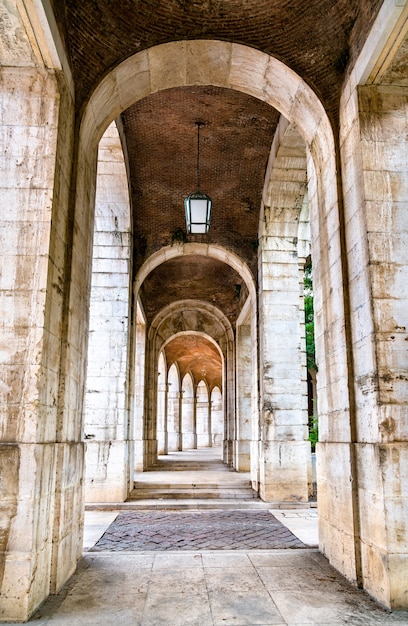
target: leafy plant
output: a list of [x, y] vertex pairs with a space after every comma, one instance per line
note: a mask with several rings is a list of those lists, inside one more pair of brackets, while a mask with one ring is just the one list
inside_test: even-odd
[[317, 367], [315, 355], [314, 323], [313, 285], [312, 270], [311, 263], [305, 267], [304, 274], [304, 305], [305, 323], [306, 345], [307, 369], [317, 371]]
[[315, 452], [316, 444], [318, 441], [318, 420], [316, 416], [310, 416], [309, 419], [309, 436], [308, 438], [311, 443], [311, 448], [312, 452]]
[[179, 228], [174, 229], [171, 234], [171, 245], [173, 246], [174, 243], [178, 243], [183, 244], [187, 242], [187, 234], [181, 227], [177, 227]]

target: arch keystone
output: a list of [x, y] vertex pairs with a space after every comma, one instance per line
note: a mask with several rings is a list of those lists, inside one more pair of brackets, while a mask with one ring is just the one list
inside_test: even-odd
[[151, 93], [175, 87], [186, 86], [186, 41], [181, 41], [173, 43], [165, 44], [157, 46], [148, 50], [150, 77]]
[[188, 41], [186, 45], [186, 78], [187, 84], [198, 85], [212, 85], [225, 87], [228, 82], [228, 76], [231, 59], [232, 48], [232, 44], [225, 42], [217, 42], [206, 40], [201, 40], [192, 42]]
[[138, 98], [142, 98], [148, 95], [153, 91], [150, 82], [150, 72], [148, 51], [142, 51], [119, 65], [116, 70], [116, 75], [117, 89], [122, 110], [125, 110], [135, 102], [135, 93], [138, 93]]

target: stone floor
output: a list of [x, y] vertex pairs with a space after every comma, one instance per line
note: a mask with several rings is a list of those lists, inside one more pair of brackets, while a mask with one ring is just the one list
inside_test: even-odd
[[[209, 626], [256, 625], [299, 626], [309, 624], [328, 626], [352, 625], [359, 626], [408, 625], [408, 612], [389, 613], [381, 608], [363, 592], [356, 589], [331, 567], [317, 549], [317, 510], [312, 508], [268, 510], [240, 508], [238, 501], [230, 514], [222, 506], [219, 510], [226, 518], [248, 520], [253, 513], [277, 519], [306, 546], [287, 549], [228, 549], [216, 550], [195, 546], [194, 550], [173, 548], [132, 551], [130, 544], [124, 552], [113, 551], [108, 539], [102, 551], [91, 551], [102, 536], [108, 537], [116, 525], [110, 526], [122, 512], [117, 510], [89, 510], [85, 516], [84, 555], [75, 574], [59, 593], [45, 602], [30, 622], [38, 626]], [[160, 512], [162, 521], [167, 517], [169, 525], [167, 535], [171, 535], [173, 516]], [[202, 511], [198, 507], [193, 509], [195, 515], [209, 516], [209, 511]], [[186, 516], [186, 510], [182, 508], [175, 515]], [[210, 518], [217, 515], [217, 508], [212, 508]], [[124, 507], [128, 516], [135, 512]], [[222, 527], [221, 514], [217, 523]], [[153, 515], [158, 515], [157, 509], [153, 509]]]

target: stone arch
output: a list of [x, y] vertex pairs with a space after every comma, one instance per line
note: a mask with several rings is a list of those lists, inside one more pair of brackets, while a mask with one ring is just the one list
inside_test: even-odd
[[314, 92], [295, 72], [278, 60], [261, 51], [239, 44], [213, 40], [193, 40], [166, 43], [141, 52], [125, 60], [104, 77], [92, 94], [83, 114], [81, 129], [81, 140], [87, 143], [97, 141], [109, 123], [123, 111], [139, 99], [158, 91], [175, 87], [195, 85], [212, 85], [241, 91], [268, 103], [297, 125], [307, 144], [326, 161], [333, 153], [333, 134], [323, 106]]
[[[82, 115], [79, 138], [78, 169], [81, 173], [76, 186], [77, 223], [78, 228], [74, 235], [73, 267], [83, 259], [81, 245], [89, 239], [86, 232], [90, 221], [91, 201], [89, 191], [93, 186], [95, 163], [95, 151], [98, 140], [108, 123], [137, 100], [160, 90], [189, 85], [212, 85], [244, 92], [273, 106], [288, 120], [296, 126], [307, 146], [311, 215], [314, 226], [315, 249], [315, 290], [321, 293], [320, 300], [329, 303], [326, 318], [319, 320], [321, 337], [327, 337], [331, 328], [341, 349], [345, 351], [344, 312], [334, 136], [331, 126], [323, 106], [314, 92], [295, 72], [276, 59], [260, 51], [238, 44], [219, 41], [198, 40], [173, 42], [157, 46], [128, 58], [111, 71], [94, 90]], [[329, 356], [324, 340], [316, 342], [322, 362], [332, 371], [331, 382], [335, 381], [333, 401], [338, 397], [338, 382], [345, 379], [347, 366], [343, 361]], [[160, 262], [164, 255], [173, 256], [200, 253], [200, 248], [193, 243], [183, 246], [171, 248], [154, 255], [145, 263], [144, 270], [148, 273], [153, 267], [149, 263]], [[229, 263], [233, 258], [217, 246], [208, 246], [208, 253]], [[250, 286], [254, 304], [256, 300], [253, 286]], [[342, 410], [345, 415], [349, 409], [345, 405]], [[256, 323], [254, 315], [254, 334], [256, 338]], [[331, 398], [326, 404], [331, 411]], [[137, 280], [144, 279], [141, 272]]]
[[165, 247], [151, 255], [145, 262], [139, 270], [136, 277], [134, 287], [135, 292], [137, 294], [143, 282], [151, 272], [162, 263], [170, 259], [183, 256], [194, 255], [206, 256], [210, 258], [215, 259], [227, 264], [239, 274], [244, 280], [251, 298], [255, 303], [256, 299], [256, 292], [252, 274], [247, 265], [234, 253], [220, 246], [212, 244], [191, 243], [187, 243], [183, 245], [171, 246]]

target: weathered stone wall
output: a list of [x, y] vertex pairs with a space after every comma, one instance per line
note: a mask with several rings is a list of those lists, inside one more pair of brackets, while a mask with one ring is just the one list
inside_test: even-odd
[[371, 85], [352, 89], [344, 100], [342, 135], [343, 166], [346, 176], [344, 183], [347, 224], [351, 308], [353, 319], [353, 343], [356, 407], [355, 446], [358, 457], [357, 480], [363, 586], [388, 607], [399, 608], [407, 606], [408, 570], [408, 532], [404, 520], [408, 519], [408, 399], [407, 318], [408, 302], [407, 279], [408, 256], [407, 181], [408, 156], [405, 142], [400, 139], [405, 135], [408, 110], [408, 92], [407, 88]]
[[[61, 392], [64, 377], [60, 359], [64, 328], [63, 320], [67, 262], [65, 252], [68, 235], [67, 222], [73, 139], [73, 101], [62, 77], [53, 71], [26, 67], [1, 67], [1, 126], [3, 150], [0, 185], [3, 205], [8, 210], [3, 212], [0, 232], [2, 263], [0, 283], [1, 337], [0, 411], [2, 507], [3, 511], [0, 536], [0, 618], [24, 620], [49, 593], [60, 585], [74, 569], [81, 550], [81, 497], [82, 447], [76, 432], [66, 432], [62, 415]], [[59, 551], [52, 547], [55, 539], [62, 541]]]

